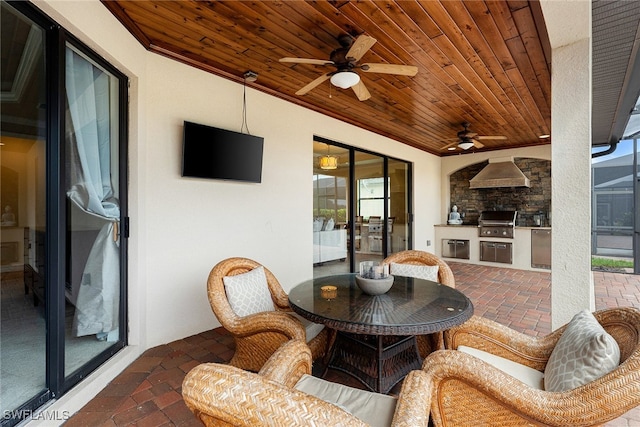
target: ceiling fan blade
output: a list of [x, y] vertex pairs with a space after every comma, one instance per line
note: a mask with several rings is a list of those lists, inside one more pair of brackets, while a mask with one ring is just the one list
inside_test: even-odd
[[333, 65], [334, 63], [333, 61], [327, 60], [314, 59], [306, 58], [300, 58], [287, 57], [279, 59], [279, 62], [288, 63], [299, 63], [303, 64], [322, 65]]
[[346, 58], [351, 59], [358, 61], [377, 41], [376, 39], [370, 36], [364, 35], [360, 35], [354, 42], [345, 56]]
[[451, 148], [451, 147], [455, 147], [457, 146], [459, 142], [457, 138], [455, 141], [446, 145], [442, 147], [442, 150], [447, 150]]
[[507, 138], [506, 136], [496, 135], [491, 136], [483, 135], [481, 136], [476, 136], [475, 139], [480, 140], [506, 140]]
[[405, 65], [392, 64], [376, 63], [365, 63], [367, 64], [362, 64], [360, 68], [365, 72], [369, 72], [391, 74], [397, 75], [414, 76], [417, 74], [418, 70], [417, 66]]
[[370, 98], [371, 96], [370, 92], [368, 90], [362, 81], [361, 79], [356, 85], [352, 86], [352, 88], [354, 92], [360, 101], [364, 101]]
[[484, 147], [484, 144], [483, 144], [475, 139], [467, 140], [469, 141], [464, 141], [457, 139], [457, 140], [442, 147], [441, 150], [452, 150], [455, 148], [460, 148], [464, 150], [468, 150], [471, 146], [467, 147], [459, 146], [464, 142], [470, 142], [474, 145], [472, 146], [479, 149]]
[[317, 78], [296, 92], [296, 95], [304, 95], [325, 81], [330, 78], [330, 77], [332, 73], [327, 73]]

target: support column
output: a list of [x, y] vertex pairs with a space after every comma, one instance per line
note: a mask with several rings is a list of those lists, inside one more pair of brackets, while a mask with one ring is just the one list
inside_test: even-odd
[[551, 291], [551, 327], [556, 329], [569, 321], [575, 313], [583, 309], [595, 310], [593, 278], [591, 270], [591, 131], [591, 2], [583, 0], [571, 1], [555, 1], [543, 0], [541, 4], [552, 48], [552, 122], [551, 127], [552, 169], [552, 248]]

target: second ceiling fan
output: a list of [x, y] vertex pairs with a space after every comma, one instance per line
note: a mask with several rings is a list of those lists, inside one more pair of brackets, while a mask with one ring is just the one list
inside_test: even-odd
[[355, 39], [349, 35], [341, 35], [338, 40], [342, 47], [335, 49], [330, 55], [330, 60], [285, 57], [280, 59], [279, 62], [319, 65], [324, 66], [334, 66], [336, 70], [325, 73], [297, 91], [295, 95], [304, 95], [325, 81], [329, 79], [333, 85], [344, 89], [351, 88], [360, 101], [365, 101], [372, 96], [355, 70], [358, 69], [364, 72], [368, 72], [410, 76], [415, 76], [418, 70], [417, 66], [380, 63], [370, 63], [358, 64], [358, 62], [369, 49], [378, 41], [374, 38], [366, 35], [360, 35]]
[[506, 140], [507, 136], [497, 135], [479, 135], [475, 132], [471, 131], [469, 122], [462, 122], [463, 130], [458, 132], [455, 141], [442, 147], [443, 150], [454, 150], [459, 147], [463, 150], [467, 150], [473, 147], [478, 148], [485, 147], [479, 140]]

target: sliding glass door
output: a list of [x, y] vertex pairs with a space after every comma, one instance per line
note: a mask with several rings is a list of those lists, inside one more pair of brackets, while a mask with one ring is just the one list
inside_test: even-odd
[[[52, 398], [62, 395], [126, 344], [126, 156], [127, 78], [26, 2], [2, 2], [2, 92], [0, 157], [2, 169], [2, 276], [0, 343], [0, 408], [3, 412], [2, 426], [11, 426], [31, 416], [36, 409]], [[46, 414], [52, 421], [60, 423], [71, 414], [61, 413]]]
[[65, 48], [65, 118], [65, 151], [67, 160], [65, 164], [66, 221], [65, 315], [65, 377], [69, 377], [87, 363], [119, 341], [121, 271], [120, 266], [121, 221], [119, 185], [120, 156], [118, 140], [120, 133], [119, 109], [120, 83], [118, 77], [68, 42]]
[[344, 272], [356, 271], [360, 262], [367, 260], [380, 261], [391, 253], [411, 248], [411, 163], [347, 146], [318, 137], [314, 140], [313, 179], [314, 191], [313, 220], [313, 260], [315, 277]]
[[320, 142], [314, 142], [313, 192], [313, 262], [317, 269], [330, 274], [349, 271], [351, 255], [349, 251], [350, 242], [349, 225], [350, 210], [349, 203], [350, 179], [349, 150], [342, 147], [333, 146]]
[[354, 169], [355, 195], [355, 214], [360, 224], [360, 248], [355, 252], [356, 258], [356, 266], [362, 261], [381, 261], [385, 256], [384, 245], [388, 239], [385, 232], [384, 220], [388, 213], [387, 198], [387, 180], [385, 176], [385, 158], [379, 155], [360, 151], [356, 151]]
[[393, 159], [389, 159], [388, 163], [389, 197], [389, 202], [388, 207], [390, 220], [388, 233], [389, 239], [387, 244], [389, 253], [399, 252], [411, 248], [411, 216], [409, 191], [410, 183], [410, 164], [406, 162]]
[[[45, 50], [47, 34], [44, 28], [32, 19], [4, 3], [0, 3], [2, 64], [1, 143], [0, 147], [2, 224], [0, 235], [2, 248], [0, 310], [0, 400], [3, 411], [18, 409], [26, 402], [39, 396], [46, 391], [46, 238], [47, 234], [46, 179], [48, 172], [46, 159], [47, 141]], [[4, 415], [2, 425], [8, 423]]]

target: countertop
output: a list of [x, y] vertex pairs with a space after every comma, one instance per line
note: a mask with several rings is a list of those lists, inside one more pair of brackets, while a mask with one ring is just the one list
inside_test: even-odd
[[[465, 228], [478, 228], [478, 224], [436, 224], [435, 227], [444, 227]], [[514, 228], [519, 229], [536, 229], [551, 230], [551, 227], [535, 226], [517, 226]]]

